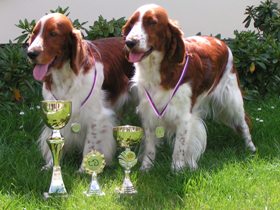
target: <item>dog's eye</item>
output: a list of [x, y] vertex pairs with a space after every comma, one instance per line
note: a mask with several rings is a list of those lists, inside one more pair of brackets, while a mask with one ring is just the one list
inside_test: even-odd
[[158, 20], [154, 18], [151, 18], [147, 20], [147, 24], [151, 26], [156, 25], [158, 21]]
[[57, 33], [54, 31], [52, 31], [49, 33], [51, 37], [53, 37], [57, 36]]

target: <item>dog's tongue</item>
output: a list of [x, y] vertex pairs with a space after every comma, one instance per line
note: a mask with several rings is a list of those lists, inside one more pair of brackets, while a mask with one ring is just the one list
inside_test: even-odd
[[139, 53], [135, 53], [131, 52], [129, 54], [129, 59], [128, 57], [129, 62], [134, 63], [139, 62], [143, 57], [145, 53], [143, 52]]
[[33, 72], [33, 76], [36, 80], [41, 81], [42, 81], [46, 74], [48, 70], [49, 65], [47, 64], [37, 64], [34, 68]]

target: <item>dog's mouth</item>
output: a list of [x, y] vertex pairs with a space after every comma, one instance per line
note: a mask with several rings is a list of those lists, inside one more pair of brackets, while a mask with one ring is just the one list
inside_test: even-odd
[[55, 59], [55, 57], [52, 61], [46, 64], [35, 64], [35, 66], [33, 70], [33, 75], [34, 79], [39, 81], [43, 81], [43, 80], [47, 74], [49, 69], [52, 63], [53, 64]]
[[129, 54], [128, 58], [129, 62], [134, 63], [140, 62], [142, 60], [153, 52], [153, 48], [151, 47], [150, 49], [144, 52], [140, 52], [134, 51], [133, 50], [129, 52]]

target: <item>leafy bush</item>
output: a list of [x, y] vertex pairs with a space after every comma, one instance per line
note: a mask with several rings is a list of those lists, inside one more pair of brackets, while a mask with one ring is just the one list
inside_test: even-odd
[[270, 0], [266, 0], [265, 2], [261, 2], [261, 3], [258, 7], [253, 6], [249, 6], [246, 8], [245, 15], [248, 15], [247, 16], [243, 22], [244, 23], [246, 28], [248, 28], [253, 21], [254, 28], [255, 27], [256, 28], [260, 35], [267, 36], [272, 36], [277, 39], [280, 40], [280, 23], [279, 10], [277, 6], [277, 3], [275, 3]]
[[117, 20], [113, 18], [112, 20], [108, 21], [101, 16], [100, 15], [97, 22], [96, 20], [92, 26], [89, 26], [89, 30], [86, 30], [87, 36], [84, 38], [91, 40], [108, 37], [116, 37], [121, 36], [121, 30], [126, 21], [124, 17], [117, 19]]
[[270, 92], [274, 92], [280, 89], [279, 83], [280, 81], [280, 65], [279, 61], [280, 55], [280, 46], [277, 40], [272, 37], [268, 37], [261, 39], [255, 32], [251, 31], [247, 31], [239, 32], [235, 31], [235, 38], [230, 41], [229, 45], [234, 55], [236, 68], [237, 68], [240, 76], [241, 82], [245, 89], [250, 90], [252, 94], [254, 92], [259, 94], [264, 95]]
[[0, 48], [0, 78], [2, 78], [0, 82], [0, 93], [1, 101], [28, 101], [33, 99], [36, 92], [36, 88], [40, 85], [36, 81], [32, 79], [32, 70], [31, 72], [32, 66], [26, 57], [26, 53], [22, 45], [18, 44], [14, 44], [10, 43], [9, 45], [6, 45]]
[[35, 19], [30, 22], [26, 19], [23, 20], [19, 20], [19, 22], [16, 26], [22, 30], [22, 35], [21, 35], [16, 38], [15, 37], [15, 41], [17, 41], [17, 43], [27, 43], [27, 42], [29, 38], [32, 33], [34, 27], [36, 23]]
[[255, 95], [262, 96], [268, 93], [279, 92], [280, 88], [280, 34], [280, 26], [279, 28], [280, 21], [279, 10], [276, 4], [268, 0], [264, 1], [258, 6], [248, 6], [245, 13], [247, 16], [244, 21], [245, 27], [249, 27], [252, 22], [257, 31], [244, 31], [240, 32], [236, 31], [234, 32], [235, 38], [227, 41], [233, 52], [235, 59], [235, 63], [239, 73], [242, 84], [249, 94], [252, 93]]

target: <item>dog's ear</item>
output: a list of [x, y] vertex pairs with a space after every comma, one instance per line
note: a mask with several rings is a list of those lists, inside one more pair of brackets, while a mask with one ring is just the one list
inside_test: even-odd
[[85, 52], [86, 54], [82, 41], [82, 35], [80, 31], [76, 29], [73, 29], [70, 35], [70, 65], [75, 74], [78, 74], [85, 56]]
[[122, 37], [125, 39], [129, 32], [130, 32], [131, 28], [131, 23], [130, 22], [132, 21], [128, 20], [124, 26], [122, 28]]
[[122, 37], [125, 39], [127, 35], [128, 35], [132, 28], [135, 22], [139, 19], [140, 14], [141, 13], [137, 12], [135, 13], [130, 17], [122, 28]]
[[172, 22], [174, 21], [169, 20], [168, 27], [170, 31], [171, 35], [169, 45], [168, 49], [167, 47], [168, 53], [168, 59], [172, 62], [177, 63], [181, 63], [184, 61], [185, 55], [185, 45], [183, 39], [183, 33], [175, 23]]

